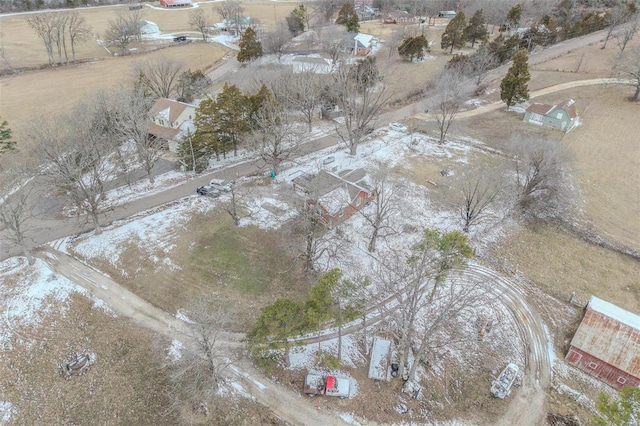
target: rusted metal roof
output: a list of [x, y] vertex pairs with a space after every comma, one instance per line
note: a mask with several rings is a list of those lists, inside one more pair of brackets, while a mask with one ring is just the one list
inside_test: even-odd
[[575, 102], [573, 99], [569, 99], [560, 103], [556, 105], [543, 104], [539, 103], [534, 103], [529, 106], [525, 111], [544, 115], [549, 116], [557, 109], [564, 109], [568, 114], [571, 119], [575, 119], [577, 115], [575, 104]]
[[596, 297], [592, 295], [581, 323], [572, 340], [571, 345], [635, 377], [640, 378], [640, 316]]

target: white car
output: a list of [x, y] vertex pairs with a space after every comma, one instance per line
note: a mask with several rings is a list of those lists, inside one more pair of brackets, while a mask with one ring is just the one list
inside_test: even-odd
[[230, 192], [232, 188], [232, 184], [230, 181], [221, 179], [212, 179], [208, 185], [217, 190], [225, 192]]
[[392, 130], [394, 130], [402, 132], [407, 132], [408, 130], [406, 126], [402, 124], [397, 122], [392, 122], [394, 123], [390, 123], [389, 126]]

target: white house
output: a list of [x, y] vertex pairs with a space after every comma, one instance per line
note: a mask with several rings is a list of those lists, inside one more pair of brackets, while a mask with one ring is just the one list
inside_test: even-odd
[[150, 111], [151, 121], [149, 129], [149, 133], [153, 136], [167, 141], [168, 147], [170, 151], [175, 152], [183, 137], [189, 132], [193, 133], [195, 129], [193, 122], [195, 119], [195, 111], [196, 107], [193, 105], [165, 98], [159, 98]]
[[157, 34], [160, 32], [159, 27], [156, 23], [149, 21], [143, 20], [138, 23], [139, 28], [141, 34]]

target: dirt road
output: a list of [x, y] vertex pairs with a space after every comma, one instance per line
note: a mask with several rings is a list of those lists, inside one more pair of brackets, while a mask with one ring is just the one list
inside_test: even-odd
[[[45, 246], [35, 254], [49, 264], [54, 271], [86, 289], [96, 297], [102, 300], [118, 315], [132, 319], [137, 323], [171, 339], [176, 339], [187, 345], [193, 344], [193, 334], [187, 324], [165, 311], [151, 304], [120, 285], [104, 274], [65, 254]], [[246, 360], [239, 360], [227, 371], [230, 379], [237, 381], [260, 403], [267, 407], [282, 420], [292, 425], [328, 426], [346, 424], [339, 418], [319, 411], [310, 404], [304, 402], [305, 395], [297, 394], [265, 377]], [[220, 337], [220, 344], [232, 351], [243, 346], [240, 340], [244, 335], [224, 333]]]

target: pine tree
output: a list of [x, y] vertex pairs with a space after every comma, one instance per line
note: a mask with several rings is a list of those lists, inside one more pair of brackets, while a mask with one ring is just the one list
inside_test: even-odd
[[451, 54], [454, 48], [459, 49], [463, 47], [466, 41], [465, 38], [466, 18], [463, 12], [459, 12], [448, 24], [441, 38], [441, 47], [443, 50], [450, 49]]
[[529, 99], [528, 83], [530, 79], [530, 74], [528, 68], [528, 55], [526, 49], [521, 49], [514, 57], [513, 64], [501, 82], [501, 100], [505, 102], [508, 110], [513, 105], [525, 101]]
[[486, 22], [483, 14], [483, 10], [479, 9], [473, 15], [464, 31], [465, 35], [465, 39], [471, 43], [471, 47], [473, 48], [476, 41], [485, 41], [488, 37], [488, 31], [486, 27]]
[[8, 125], [7, 121], [0, 122], [0, 155], [6, 152], [15, 150], [15, 141], [11, 140], [12, 132]]
[[348, 32], [356, 33], [359, 32], [359, 19], [354, 7], [354, 5], [350, 2], [346, 2], [341, 8], [338, 13], [338, 16], [336, 20], [336, 24], [345, 26]]
[[249, 26], [243, 33], [239, 43], [239, 51], [237, 55], [238, 61], [242, 63], [248, 62], [258, 58], [262, 56], [262, 46], [260, 42], [257, 38], [256, 32]]
[[249, 124], [248, 120], [249, 116], [248, 99], [240, 90], [237, 86], [225, 84], [223, 90], [216, 98], [213, 119], [220, 143], [225, 147], [224, 152], [231, 148], [233, 149], [235, 155], [237, 155], [237, 149], [243, 135], [249, 131]]
[[596, 407], [600, 413], [601, 417], [593, 417], [592, 424], [596, 426], [626, 426], [637, 425], [640, 418], [640, 388], [629, 386], [624, 386], [620, 392], [620, 396], [619, 400], [611, 400], [606, 394], [602, 393], [599, 395]]
[[429, 50], [429, 44], [426, 38], [422, 35], [414, 37], [409, 37], [403, 40], [401, 44], [398, 48], [399, 54], [405, 59], [412, 62], [414, 58], [420, 60], [424, 58], [424, 53]]

